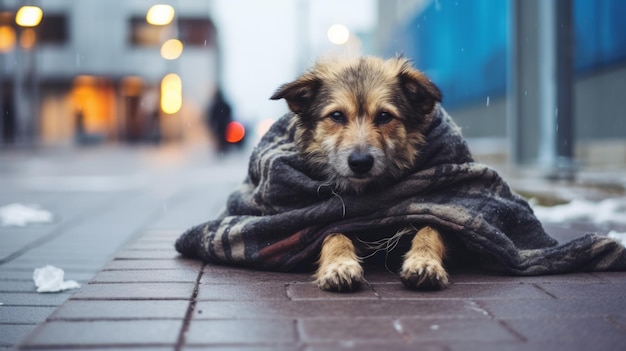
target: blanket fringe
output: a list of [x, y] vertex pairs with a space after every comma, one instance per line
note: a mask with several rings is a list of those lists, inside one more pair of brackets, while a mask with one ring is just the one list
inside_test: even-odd
[[373, 256], [379, 252], [384, 251], [385, 253], [385, 269], [391, 273], [395, 273], [388, 267], [387, 263], [389, 255], [398, 245], [399, 242], [402, 237], [409, 234], [413, 234], [417, 232], [416, 228], [412, 226], [409, 226], [404, 228], [397, 231], [393, 236], [374, 241], [365, 241], [357, 237], [357, 239], [363, 246], [367, 251], [373, 251], [367, 255], [361, 257], [361, 259], [365, 259], [369, 258]]

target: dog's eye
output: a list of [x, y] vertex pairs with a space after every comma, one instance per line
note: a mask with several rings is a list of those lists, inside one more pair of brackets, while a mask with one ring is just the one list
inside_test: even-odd
[[332, 112], [329, 116], [330, 119], [336, 123], [342, 124], [346, 123], [347, 120], [345, 115], [343, 113], [336, 111], [334, 112]]
[[377, 125], [381, 125], [389, 123], [393, 118], [393, 115], [387, 112], [381, 112], [376, 116], [375, 120], [375, 124]]

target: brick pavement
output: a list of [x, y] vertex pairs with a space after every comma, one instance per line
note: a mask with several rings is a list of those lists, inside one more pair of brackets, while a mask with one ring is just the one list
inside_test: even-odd
[[32, 276], [34, 268], [50, 264], [64, 269], [66, 279], [73, 279], [84, 285], [118, 253], [128, 240], [152, 228], [181, 228], [206, 219], [208, 213], [216, 213], [228, 192], [241, 180], [245, 171], [245, 165], [239, 158], [215, 159], [206, 149], [195, 152], [180, 148], [151, 148], [103, 147], [78, 149], [9, 150], [0, 154], [0, 207], [12, 203], [37, 204], [54, 215], [52, 223], [37, 224], [24, 227], [0, 227], [0, 350], [10, 349], [69, 298], [73, 291], [51, 294], [36, 294]]
[[[308, 273], [273, 273], [204, 264], [177, 256], [171, 245], [180, 230], [146, 232], [132, 243], [22, 342], [20, 349], [65, 349], [194, 350], [200, 348], [227, 350], [484, 350], [624, 350], [626, 342], [626, 272], [573, 274], [552, 276], [524, 277], [501, 276], [481, 271], [453, 271], [450, 288], [437, 292], [417, 292], [406, 290], [395, 275], [369, 266], [366, 275], [367, 282], [359, 292], [344, 294], [323, 292], [313, 285]], [[547, 228], [566, 239], [572, 229], [563, 224]]]

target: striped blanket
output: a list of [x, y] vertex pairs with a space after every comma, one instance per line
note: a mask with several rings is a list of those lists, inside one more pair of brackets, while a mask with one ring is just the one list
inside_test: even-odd
[[[184, 256], [202, 259], [207, 262], [243, 266], [265, 270], [287, 271], [312, 264], [318, 257], [323, 240], [327, 235], [338, 232], [346, 234], [358, 242], [366, 232], [368, 242], [380, 242], [393, 237], [401, 228], [431, 226], [439, 230], [444, 237], [460, 243], [463, 249], [496, 264], [509, 274], [526, 275], [549, 274], [583, 271], [626, 270], [626, 249], [615, 240], [595, 234], [586, 234], [568, 243], [560, 244], [546, 233], [527, 202], [512, 191], [506, 182], [491, 167], [474, 162], [459, 129], [442, 108], [438, 107], [426, 136], [426, 144], [415, 163], [415, 167], [396, 183], [383, 190], [357, 195], [336, 193], [330, 184], [314, 177], [294, 144], [294, 114], [286, 115], [276, 122], [252, 152], [247, 178], [229, 197], [225, 211], [215, 219], [192, 227], [181, 235], [174, 246]], [[404, 253], [397, 248], [397, 256]]]

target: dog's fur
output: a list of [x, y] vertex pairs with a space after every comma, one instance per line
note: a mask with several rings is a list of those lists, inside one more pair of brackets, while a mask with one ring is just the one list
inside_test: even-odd
[[[414, 165], [414, 161], [425, 143], [424, 133], [436, 105], [442, 98], [439, 90], [424, 74], [412, 67], [411, 63], [403, 58], [384, 60], [372, 57], [356, 58], [338, 58], [321, 60], [296, 80], [280, 87], [271, 99], [285, 99], [291, 111], [297, 115], [296, 143], [314, 173], [333, 186], [337, 193], [348, 192], [356, 194], [373, 191], [384, 191], [384, 186], [399, 179]], [[411, 243], [411, 247], [405, 255], [400, 274], [401, 281], [410, 288], [421, 289], [440, 289], [448, 285], [448, 277], [443, 265], [445, 248], [440, 234], [434, 228], [426, 227], [417, 232]], [[322, 289], [343, 291], [356, 289], [363, 280], [363, 271], [353, 243], [349, 238], [340, 233], [329, 235], [324, 241], [314, 282]]]

